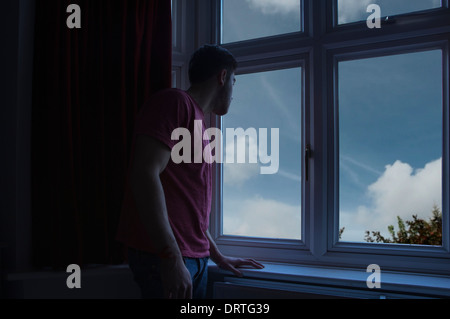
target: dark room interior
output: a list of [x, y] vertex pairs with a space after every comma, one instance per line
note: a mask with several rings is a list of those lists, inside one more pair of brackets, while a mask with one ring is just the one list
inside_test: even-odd
[[[229, 128], [244, 128], [243, 145], [255, 150], [255, 162], [230, 162], [227, 157], [213, 165], [209, 232], [221, 251], [228, 256], [252, 258], [264, 264], [264, 269], [242, 268], [243, 278], [208, 261], [207, 299], [445, 299], [450, 297], [450, 80], [450, 1], [257, 0], [4, 0], [0, 11], [2, 47], [2, 92], [0, 138], [2, 165], [0, 219], [0, 296], [4, 299], [140, 299], [140, 291], [128, 266], [127, 249], [116, 237], [122, 210], [136, 119], [145, 102], [155, 93], [168, 88], [189, 89], [188, 67], [192, 53], [204, 44], [218, 44], [230, 51], [238, 62], [233, 99], [228, 115], [206, 115], [206, 127], [222, 129], [226, 155], [240, 137], [227, 138]], [[79, 266], [81, 287], [69, 285], [73, 274], [72, 265]], [[271, 141], [262, 146], [264, 136]]]

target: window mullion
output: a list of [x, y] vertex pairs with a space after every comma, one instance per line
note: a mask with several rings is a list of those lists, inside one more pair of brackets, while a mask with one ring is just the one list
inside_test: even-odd
[[305, 118], [310, 131], [305, 134], [305, 143], [310, 145], [312, 150], [312, 155], [310, 159], [310, 179], [305, 185], [306, 208], [305, 207], [310, 229], [309, 236], [311, 253], [318, 259], [327, 252], [330, 235], [328, 229], [328, 212], [327, 195], [330, 191], [329, 188], [327, 164], [328, 149], [327, 132], [328, 126], [326, 122], [328, 100], [327, 91], [328, 93], [326, 51], [323, 45], [323, 37], [326, 33], [330, 7], [324, 1], [309, 1], [310, 12], [309, 17], [314, 19], [310, 24], [311, 28], [310, 33], [312, 41], [312, 48], [310, 52], [309, 93], [309, 102], [306, 106], [306, 113], [309, 117]]

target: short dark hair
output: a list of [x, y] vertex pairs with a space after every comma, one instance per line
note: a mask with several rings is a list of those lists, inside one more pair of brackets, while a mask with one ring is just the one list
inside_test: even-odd
[[217, 45], [204, 45], [194, 52], [190, 59], [189, 68], [189, 80], [191, 84], [201, 83], [207, 80], [213, 76], [219, 73], [222, 69], [226, 69], [228, 72], [228, 77], [237, 67], [237, 62], [233, 55], [226, 49]]

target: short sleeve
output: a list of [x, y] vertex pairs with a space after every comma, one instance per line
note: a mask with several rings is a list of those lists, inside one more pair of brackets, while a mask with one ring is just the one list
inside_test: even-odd
[[174, 90], [167, 90], [154, 96], [147, 102], [139, 113], [136, 120], [135, 133], [137, 135], [145, 135], [153, 137], [157, 139], [166, 145], [171, 149], [178, 141], [171, 139], [172, 133], [176, 128], [184, 127], [187, 128], [192, 113], [189, 106], [187, 99], [182, 93]]

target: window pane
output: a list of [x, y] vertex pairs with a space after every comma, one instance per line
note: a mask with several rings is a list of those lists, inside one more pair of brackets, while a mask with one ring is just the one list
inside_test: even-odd
[[[380, 242], [381, 237], [372, 232], [380, 232], [381, 236], [396, 243], [429, 244], [441, 244], [440, 236], [442, 229], [438, 219], [431, 221], [434, 217], [432, 211], [442, 211], [442, 70], [442, 52], [438, 50], [340, 62], [338, 66], [339, 78], [339, 174], [340, 230], [344, 228], [341, 239], [345, 241], [360, 242], [371, 241], [364, 232], [369, 231], [373, 241]], [[404, 222], [405, 233], [399, 234], [400, 226], [398, 216]], [[388, 229], [390, 225], [394, 226], [394, 238]], [[414, 216], [424, 221], [415, 220]]]
[[288, 33], [301, 31], [300, 14], [301, 9], [300, 0], [223, 0], [222, 15], [222, 43], [227, 43], [240, 41]]
[[441, 7], [441, 0], [338, 0], [338, 24], [342, 24], [360, 21], [365, 21], [370, 16], [371, 12], [367, 13], [367, 7], [371, 4], [376, 4], [380, 6], [382, 17], [408, 13]]
[[[301, 68], [293, 68], [238, 76], [234, 89], [233, 100], [229, 113], [223, 119], [224, 145], [223, 196], [223, 234], [268, 238], [301, 239]], [[231, 137], [226, 130], [244, 129], [248, 134], [254, 129], [256, 133], [249, 137]], [[238, 140], [246, 139], [245, 147], [247, 153], [244, 163], [237, 163], [240, 149]], [[261, 168], [272, 167], [272, 174], [262, 174]], [[235, 148], [234, 164], [226, 157]], [[252, 153], [258, 154], [256, 163], [251, 163], [250, 158]], [[279, 129], [278, 140], [272, 129]], [[267, 139], [261, 132], [267, 129]], [[266, 154], [272, 157], [268, 161]], [[267, 145], [267, 151], [263, 148]]]

